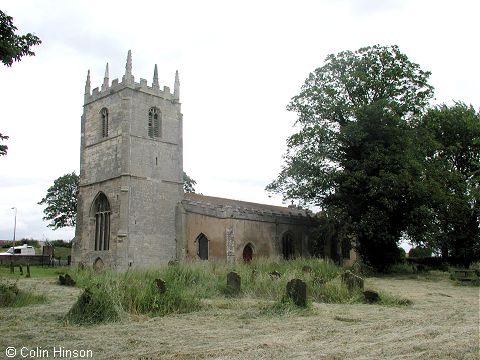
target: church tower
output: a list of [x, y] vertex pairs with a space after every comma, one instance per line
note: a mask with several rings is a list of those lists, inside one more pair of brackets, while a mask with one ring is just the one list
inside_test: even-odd
[[181, 106], [179, 100], [180, 85], [177, 71], [172, 93], [167, 85], [160, 89], [157, 66], [155, 64], [152, 85], [148, 86], [145, 78], [136, 83], [132, 72], [132, 54], [128, 51], [125, 73], [121, 82], [116, 79], [110, 83], [108, 62], [105, 71], [104, 81], [100, 88], [91, 89], [89, 71], [86, 79], [83, 114], [81, 120], [80, 179], [75, 242], [72, 252], [72, 263], [124, 270], [130, 266], [151, 266], [177, 258], [175, 215], [176, 205], [183, 199], [183, 159]]

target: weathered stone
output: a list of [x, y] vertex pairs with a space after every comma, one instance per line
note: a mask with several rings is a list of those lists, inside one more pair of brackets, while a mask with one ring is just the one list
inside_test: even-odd
[[166, 285], [165, 281], [159, 278], [157, 279], [155, 279], [154, 282], [160, 294], [164, 294], [165, 293], [167, 289], [166, 290]]
[[71, 277], [69, 274], [65, 274], [64, 278], [65, 284], [63, 285], [70, 286], [75, 286], [76, 282]]
[[59, 275], [59, 281], [60, 285], [69, 286], [75, 286], [76, 283], [75, 282], [68, 273], [64, 275]]
[[29, 278], [31, 277], [30, 268], [29, 264], [26, 265], [27, 271], [26, 277]]
[[367, 290], [363, 292], [365, 299], [368, 303], [375, 303], [379, 301], [380, 299], [380, 297], [378, 293], [372, 290]]
[[240, 293], [241, 289], [241, 278], [239, 274], [235, 272], [231, 272], [227, 274], [227, 293], [231, 295], [236, 295]]
[[358, 289], [358, 290], [363, 291], [364, 287], [364, 282], [363, 278], [359, 277], [348, 270], [342, 274], [342, 282], [346, 285], [349, 292], [352, 292]]
[[277, 279], [281, 277], [281, 273], [277, 271], [272, 271], [274, 272], [270, 272], [269, 274], [272, 279]]
[[287, 283], [286, 290], [287, 295], [294, 303], [296, 305], [300, 307], [306, 307], [307, 303], [307, 287], [305, 282], [299, 279], [294, 279]]

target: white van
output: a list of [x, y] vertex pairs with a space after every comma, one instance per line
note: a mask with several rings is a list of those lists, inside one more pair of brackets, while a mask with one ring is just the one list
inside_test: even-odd
[[0, 255], [35, 255], [35, 251], [34, 247], [26, 244], [25, 244], [21, 246], [10, 247], [7, 251], [7, 252], [0, 253]]

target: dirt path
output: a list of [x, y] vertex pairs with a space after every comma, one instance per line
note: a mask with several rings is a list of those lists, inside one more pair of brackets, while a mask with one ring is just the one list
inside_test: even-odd
[[315, 304], [312, 314], [304, 316], [292, 315], [263, 315], [254, 300], [228, 301], [223, 300], [213, 301], [214, 305], [200, 312], [151, 319], [139, 316], [117, 324], [82, 327], [65, 325], [61, 320], [81, 290], [57, 286], [53, 280], [21, 280], [20, 287], [35, 287], [36, 291], [46, 293], [50, 300], [48, 304], [31, 306], [17, 309], [0, 309], [0, 357], [5, 359], [5, 347], [12, 346], [19, 351], [23, 347], [48, 351], [49, 358], [53, 358], [53, 348], [91, 350], [95, 359], [420, 359], [479, 359], [479, 288], [455, 286], [447, 280], [431, 281], [407, 279], [372, 278], [367, 280], [367, 285], [412, 300], [414, 305], [406, 307], [390, 307], [371, 305], [351, 305]]

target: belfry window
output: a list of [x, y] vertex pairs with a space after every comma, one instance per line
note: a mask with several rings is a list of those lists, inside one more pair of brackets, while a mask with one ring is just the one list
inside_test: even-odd
[[109, 116], [107, 108], [103, 108], [101, 111], [102, 129], [102, 137], [108, 137], [108, 136]]
[[94, 250], [101, 251], [105, 250], [109, 250], [110, 226], [110, 205], [108, 200], [104, 193], [100, 193], [97, 197], [94, 204], [95, 216], [95, 237]]
[[157, 138], [161, 136], [161, 113], [157, 108], [153, 107], [149, 109], [148, 118], [148, 136], [153, 138]]

